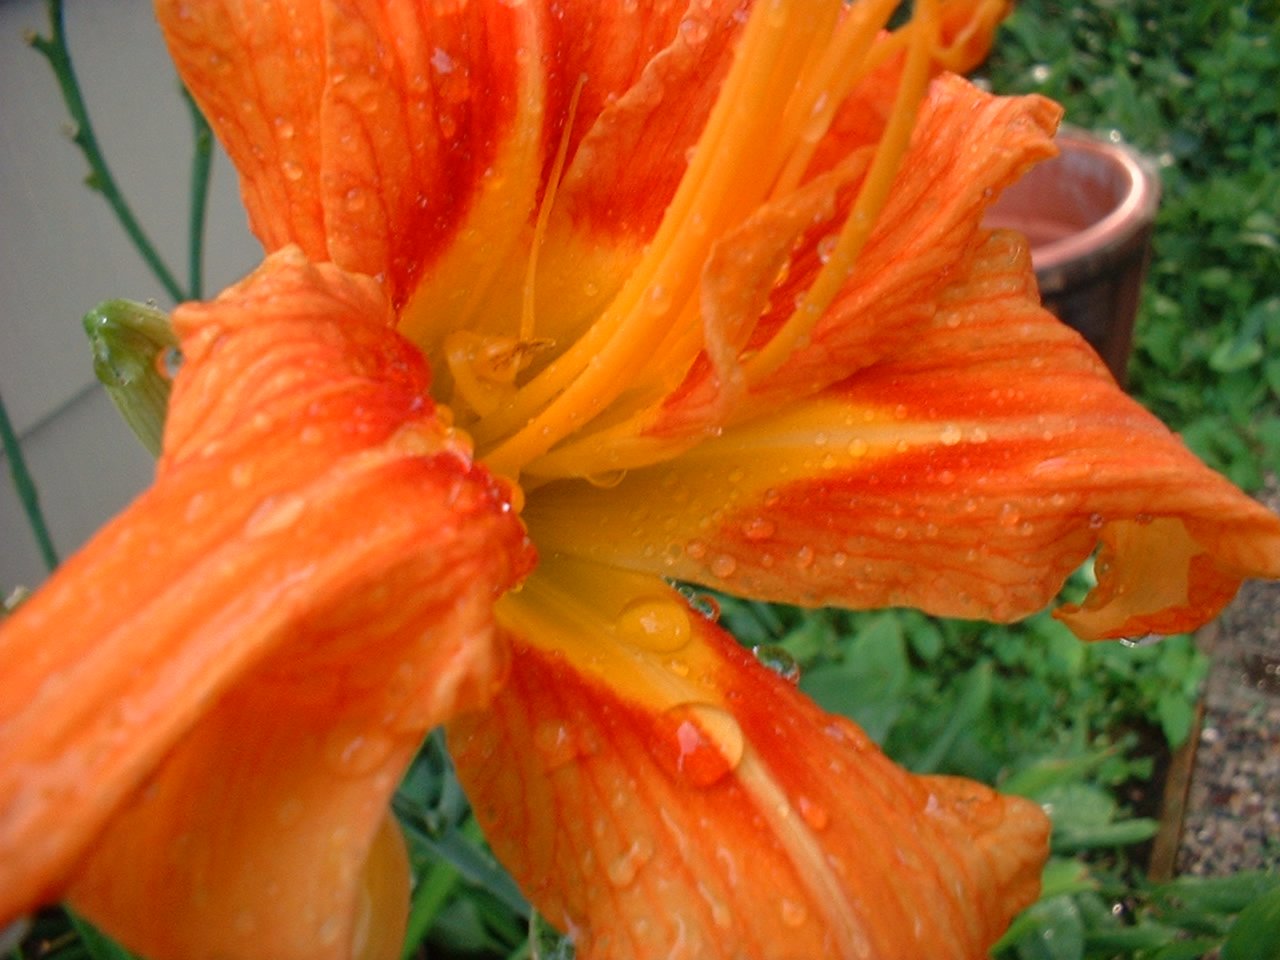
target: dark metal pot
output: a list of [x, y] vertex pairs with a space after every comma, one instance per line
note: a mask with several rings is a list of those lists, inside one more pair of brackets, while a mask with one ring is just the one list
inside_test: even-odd
[[1035, 271], [1045, 306], [1084, 336], [1104, 360], [1118, 381], [1124, 383], [1142, 281], [1149, 261], [1151, 236], [1160, 194], [1160, 181], [1152, 167], [1128, 146], [1068, 128], [1057, 135], [1060, 156], [1034, 167], [1026, 176], [1005, 191], [986, 216], [986, 226], [1019, 230], [1029, 238]]

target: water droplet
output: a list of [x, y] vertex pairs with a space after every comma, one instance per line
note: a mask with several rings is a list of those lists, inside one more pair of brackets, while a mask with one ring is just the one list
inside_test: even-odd
[[714, 596], [704, 593], [698, 593], [689, 596], [689, 602], [692, 608], [709, 621], [713, 623], [717, 622], [721, 614], [721, 608], [719, 602]]
[[724, 709], [708, 703], [692, 703], [675, 706], [664, 714], [664, 722], [671, 731], [671, 739], [673, 766], [678, 777], [697, 787], [710, 787], [721, 780], [737, 767], [745, 748], [744, 734], [736, 719]]
[[710, 27], [704, 19], [696, 17], [687, 17], [681, 21], [679, 28], [681, 36], [690, 44], [696, 45], [705, 42], [710, 34]]
[[848, 446], [848, 453], [855, 458], [860, 458], [866, 455], [869, 449], [869, 443], [864, 439], [859, 437], [852, 440]]
[[793, 928], [797, 928], [804, 924], [807, 917], [807, 911], [803, 904], [783, 897], [781, 904], [781, 914], [784, 925]]
[[691, 559], [700, 560], [706, 556], [708, 551], [707, 545], [703, 542], [699, 540], [692, 540], [685, 547], [685, 552]]
[[814, 550], [810, 547], [806, 545], [800, 547], [797, 552], [796, 557], [797, 564], [803, 569], [811, 566], [814, 560]]
[[244, 529], [245, 536], [251, 538], [263, 537], [286, 530], [296, 522], [305, 509], [305, 502], [301, 496], [294, 494], [288, 494], [275, 497], [268, 497], [260, 503], [246, 521]]
[[302, 179], [304, 175], [304, 171], [300, 163], [292, 159], [286, 160], [282, 163], [282, 170], [286, 179], [296, 182]]
[[815, 830], [824, 830], [829, 822], [829, 813], [825, 807], [805, 796], [801, 795], [797, 800], [797, 807], [801, 816], [810, 827]]
[[653, 313], [664, 313], [671, 308], [671, 294], [663, 284], [653, 284], [648, 290], [648, 295], [650, 308]]
[[176, 346], [170, 346], [156, 353], [155, 366], [158, 373], [166, 379], [173, 380], [180, 369], [183, 361], [183, 355], [180, 348]]
[[362, 190], [355, 187], [348, 189], [345, 195], [345, 204], [348, 211], [354, 213], [362, 211], [365, 207], [367, 202], [366, 196]]
[[430, 63], [435, 70], [442, 74], [448, 74], [453, 72], [455, 65], [453, 58], [442, 48], [436, 47], [430, 59]]
[[688, 612], [682, 603], [665, 597], [652, 597], [635, 600], [626, 606], [615, 621], [615, 628], [619, 637], [626, 642], [645, 649], [660, 652], [673, 652], [682, 648], [688, 643], [691, 633], [691, 626]]
[[547, 721], [540, 724], [535, 728], [533, 738], [535, 748], [542, 759], [545, 770], [553, 770], [564, 766], [588, 752], [582, 739], [569, 724], [555, 721]]
[[1088, 519], [1088, 525], [1091, 530], [1099, 530], [1105, 525], [1105, 518], [1099, 513], [1092, 513]]
[[704, 882], [700, 881], [698, 886], [699, 893], [703, 901], [710, 907], [713, 921], [718, 928], [728, 930], [732, 927], [733, 917], [732, 913], [723, 901], [714, 895]]
[[1007, 502], [1001, 505], [998, 515], [998, 521], [1002, 527], [1013, 527], [1017, 525], [1021, 518], [1020, 512], [1015, 504]]
[[233, 486], [239, 489], [245, 489], [251, 484], [253, 477], [253, 468], [248, 464], [241, 463], [234, 466], [230, 473], [230, 481]]
[[712, 561], [709, 568], [711, 573], [715, 576], [721, 578], [727, 578], [733, 575], [737, 567], [737, 561], [733, 556], [726, 554], [718, 554]]
[[590, 474], [585, 477], [588, 483], [598, 488], [605, 489], [611, 489], [619, 485], [623, 480], [627, 474], [627, 470], [615, 470]]
[[607, 877], [614, 886], [621, 888], [626, 887], [633, 883], [639, 871], [654, 856], [654, 848], [652, 842], [646, 838], [641, 837], [634, 840], [628, 849], [615, 860], [607, 870]]
[[335, 772], [342, 776], [357, 777], [370, 773], [382, 764], [391, 752], [392, 742], [385, 734], [373, 731], [355, 730], [347, 726], [341, 726], [329, 735], [323, 747], [323, 755], [326, 762]]
[[1120, 642], [1124, 647], [1134, 648], [1150, 646], [1159, 643], [1165, 639], [1163, 635], [1155, 633], [1147, 633], [1147, 634], [1130, 637], [1120, 638]]
[[764, 644], [753, 647], [752, 651], [756, 658], [761, 664], [787, 681], [793, 684], [798, 683], [801, 671], [798, 663], [785, 647], [775, 644]]
[[953, 424], [947, 424], [944, 428], [940, 436], [941, 443], [945, 446], [953, 446], [959, 443], [962, 438], [962, 433], [960, 429]]
[[342, 928], [342, 922], [340, 918], [336, 916], [329, 916], [320, 926], [317, 932], [318, 938], [318, 942], [323, 946], [330, 946], [337, 942], [340, 933]]

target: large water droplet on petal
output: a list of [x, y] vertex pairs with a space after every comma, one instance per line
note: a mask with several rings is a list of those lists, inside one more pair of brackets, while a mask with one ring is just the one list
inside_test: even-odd
[[829, 813], [825, 807], [805, 796], [801, 795], [797, 799], [796, 806], [805, 822], [814, 830], [824, 830], [829, 822]]
[[761, 664], [784, 679], [793, 684], [798, 683], [801, 671], [799, 665], [793, 656], [782, 646], [775, 644], [764, 644], [753, 647], [752, 651]]
[[663, 716], [671, 736], [670, 753], [677, 776], [695, 786], [708, 787], [720, 781], [735, 769], [741, 761], [745, 748], [745, 738], [741, 727], [733, 716], [725, 710], [709, 703], [691, 703], [675, 706]]
[[579, 757], [593, 752], [583, 734], [572, 725], [564, 722], [549, 721], [538, 724], [534, 732], [533, 739], [535, 748], [542, 759], [546, 770], [557, 769], [570, 763]]
[[664, 597], [650, 597], [636, 600], [626, 606], [615, 621], [615, 628], [620, 639], [639, 647], [659, 652], [674, 652], [684, 647], [690, 639], [691, 627], [688, 613], [683, 603]]

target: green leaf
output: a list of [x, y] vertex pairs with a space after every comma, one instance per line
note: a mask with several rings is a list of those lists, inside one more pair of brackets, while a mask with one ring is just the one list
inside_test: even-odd
[[1247, 871], [1224, 877], [1199, 877], [1189, 876], [1179, 877], [1159, 886], [1156, 890], [1161, 897], [1174, 897], [1202, 911], [1229, 914], [1238, 913], [1251, 903], [1270, 891], [1280, 888], [1280, 874], [1261, 871]]
[[931, 772], [937, 770], [959, 736], [972, 727], [991, 701], [993, 685], [993, 668], [989, 662], [982, 662], [969, 671], [961, 682], [960, 692], [956, 704], [946, 725], [917, 763], [916, 772]]
[[1217, 939], [1201, 938], [1183, 940], [1168, 945], [1152, 954], [1150, 960], [1203, 960], [1219, 943]]
[[1178, 748], [1187, 739], [1195, 714], [1194, 705], [1179, 691], [1168, 691], [1160, 695], [1156, 705], [1158, 717], [1167, 742], [1172, 749]]
[[849, 644], [844, 664], [821, 666], [807, 671], [801, 678], [800, 687], [827, 710], [842, 714], [854, 720], [878, 743], [883, 742], [904, 708], [903, 694], [909, 670], [901, 624], [893, 613], [885, 613], [871, 619]]
[[1084, 953], [1084, 924], [1077, 906], [1070, 897], [1060, 896], [1038, 902], [1017, 918], [999, 945], [1013, 945], [1019, 960], [1082, 960]]
[[136, 960], [134, 955], [118, 944], [86, 920], [68, 910], [68, 915], [91, 960]]
[[825, 710], [845, 716], [853, 720], [878, 744], [882, 744], [904, 709], [904, 703], [895, 691], [878, 682], [874, 674], [858, 674], [844, 665], [826, 665], [809, 670], [801, 676], [800, 688]]
[[1264, 355], [1263, 346], [1254, 338], [1236, 337], [1219, 344], [1210, 355], [1208, 362], [1211, 369], [1219, 373], [1232, 373], [1247, 369], [1258, 363]]
[[1261, 896], [1242, 911], [1229, 931], [1221, 953], [1221, 960], [1280, 960], [1280, 887]]

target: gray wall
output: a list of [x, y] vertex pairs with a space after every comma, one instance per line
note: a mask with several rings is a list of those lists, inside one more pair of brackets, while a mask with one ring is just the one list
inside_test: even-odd
[[[27, 31], [47, 32], [41, 0], [5, 0], [0, 3], [0, 392], [19, 432], [57, 548], [65, 557], [148, 483], [153, 466], [95, 382], [80, 317], [98, 302], [115, 297], [170, 303], [125, 238], [103, 199], [82, 185], [88, 168], [67, 135], [68, 118], [47, 63], [23, 42]], [[147, 0], [68, 0], [67, 33], [95, 129], [113, 171], [133, 209], [180, 278], [185, 283], [188, 174], [191, 154], [191, 126]], [[207, 240], [205, 293], [207, 297], [251, 269], [262, 253], [247, 231], [233, 172], [224, 155], [215, 156]], [[0, 591], [43, 579], [44, 568], [0, 454]]]

